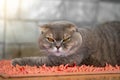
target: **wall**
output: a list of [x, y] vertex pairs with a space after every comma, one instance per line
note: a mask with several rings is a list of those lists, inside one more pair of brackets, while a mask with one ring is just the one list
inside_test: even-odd
[[80, 27], [87, 26], [92, 26], [102, 22], [116, 20], [120, 20], [120, 5], [119, 0], [1, 0], [0, 3], [0, 59], [5, 58], [10, 58], [17, 57], [22, 56], [20, 57], [27, 56], [33, 56], [37, 54], [38, 56], [39, 52], [39, 49], [37, 44], [37, 40], [39, 35], [39, 26], [46, 23], [59, 20], [67, 20], [73, 22], [78, 26]]

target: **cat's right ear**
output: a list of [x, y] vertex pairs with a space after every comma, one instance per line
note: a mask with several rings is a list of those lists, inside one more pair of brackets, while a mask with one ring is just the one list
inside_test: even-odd
[[40, 33], [42, 34], [46, 33], [49, 29], [47, 24], [43, 24], [45, 25], [40, 26]]

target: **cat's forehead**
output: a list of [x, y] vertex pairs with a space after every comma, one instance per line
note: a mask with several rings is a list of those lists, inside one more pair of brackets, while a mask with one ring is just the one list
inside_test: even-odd
[[56, 39], [56, 40], [60, 40], [66, 37], [70, 36], [69, 32], [60, 30], [56, 31], [58, 30], [55, 30], [51, 29], [53, 30], [48, 31], [46, 35], [46, 37], [50, 37]]
[[46, 35], [46, 37], [49, 37], [55, 39], [56, 41], [60, 41], [66, 38], [71, 36], [68, 32], [62, 31], [56, 31], [53, 30], [49, 31]]
[[68, 24], [49, 24], [48, 27], [49, 29], [56, 30], [61, 30], [65, 31], [69, 26]]
[[48, 24], [48, 28], [51, 30], [56, 31], [62, 31], [67, 32], [72, 30], [70, 29], [76, 29], [76, 26], [72, 24], [68, 23], [50, 23], [52, 24]]
[[69, 29], [75, 30], [76, 28], [76, 27], [73, 23], [69, 22], [59, 21], [56, 22], [48, 23], [41, 26], [43, 29], [43, 30], [47, 31], [48, 30], [64, 30], [62, 31], [71, 30]]
[[54, 22], [56, 23], [50, 23], [43, 26], [42, 27], [43, 29], [42, 30], [47, 34], [45, 35], [53, 38], [61, 38], [65, 37], [70, 36], [72, 32], [76, 31], [76, 26], [75, 25], [71, 23], [57, 22], [58, 23]]

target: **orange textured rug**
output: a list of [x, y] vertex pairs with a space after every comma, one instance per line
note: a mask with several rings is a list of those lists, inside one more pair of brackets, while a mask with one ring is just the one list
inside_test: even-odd
[[68, 75], [83, 74], [96, 74], [111, 73], [120, 73], [120, 66], [117, 65], [115, 66], [114, 67], [108, 64], [107, 63], [105, 67], [100, 67], [88, 66], [84, 65], [80, 66], [76, 66], [76, 65], [72, 67], [70, 67], [67, 65], [63, 66], [65, 65], [55, 66], [51, 67], [43, 65], [44, 66], [38, 66], [40, 67], [34, 66], [33, 67], [26, 65], [27, 66], [22, 66], [16, 65], [16, 67], [11, 64], [11, 60], [0, 60], [0, 75], [6, 77], [14, 77], [29, 76], [44, 76], [59, 75]]

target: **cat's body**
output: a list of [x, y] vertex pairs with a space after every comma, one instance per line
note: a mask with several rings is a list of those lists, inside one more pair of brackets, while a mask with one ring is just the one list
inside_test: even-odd
[[88, 28], [78, 28], [74, 25], [72, 23], [60, 22], [54, 22], [56, 23], [52, 23], [44, 25], [41, 28], [41, 34], [39, 40], [39, 45], [40, 49], [42, 52], [47, 54], [47, 56], [35, 57], [30, 57], [16, 58], [12, 60], [12, 64], [15, 65], [17, 64], [22, 65], [31, 65], [31, 66], [35, 65], [39, 66], [45, 64], [49, 66], [53, 66], [63, 64], [70, 64], [70, 65], [75, 63], [78, 65], [84, 64], [89, 65], [101, 66], [105, 66], [106, 63], [108, 63], [112, 65], [120, 65], [120, 22], [110, 22], [98, 25], [99, 26]]

